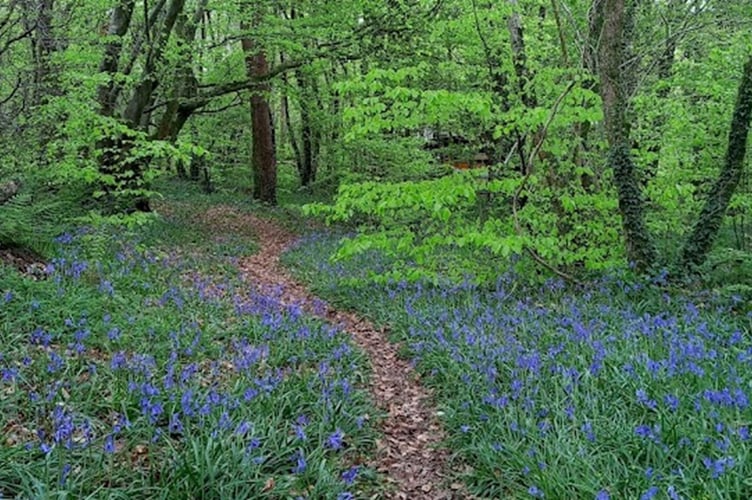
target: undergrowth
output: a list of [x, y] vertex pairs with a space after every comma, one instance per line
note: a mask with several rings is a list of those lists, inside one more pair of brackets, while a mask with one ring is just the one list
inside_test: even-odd
[[311, 283], [320, 294], [390, 325], [397, 340], [402, 341], [435, 393], [456, 459], [465, 465], [467, 483], [472, 492], [484, 498], [749, 498], [752, 494], [752, 458], [749, 451], [752, 344], [750, 328], [752, 320], [741, 298], [706, 292], [689, 294], [667, 288], [661, 276], [643, 283], [614, 276], [591, 281], [586, 287], [572, 289], [552, 280], [535, 287], [524, 284], [523, 277], [506, 272], [493, 286], [480, 287], [472, 284], [382, 283], [368, 278], [385, 263], [377, 254], [333, 263], [328, 258], [338, 250], [338, 237], [320, 235], [308, 238], [284, 258], [294, 273]]
[[[215, 276], [202, 272], [208, 264], [199, 251], [188, 255], [172, 245], [189, 242], [189, 229], [178, 222], [169, 227], [157, 225], [128, 232], [103, 228], [60, 234], [43, 279], [33, 280], [5, 267], [0, 270], [0, 496], [28, 498], [74, 497], [143, 498], [353, 498], [375, 475], [360, 464], [375, 442], [369, 419], [374, 411], [361, 387], [366, 373], [365, 361], [343, 332], [307, 317], [295, 306], [283, 307], [272, 296], [238, 281], [228, 265]], [[224, 260], [252, 250], [246, 243], [230, 242]], [[194, 250], [202, 250], [210, 241], [200, 240]], [[196, 236], [209, 236], [196, 225]]]

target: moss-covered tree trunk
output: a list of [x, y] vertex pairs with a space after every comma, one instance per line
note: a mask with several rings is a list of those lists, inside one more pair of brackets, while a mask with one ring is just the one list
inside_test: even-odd
[[703, 263], [717, 236], [730, 201], [740, 182], [742, 176], [752, 113], [752, 54], [745, 64], [729, 132], [729, 139], [724, 164], [720, 174], [708, 197], [695, 225], [684, 247], [682, 255], [682, 263], [685, 268], [691, 268]]
[[[150, 43], [146, 46], [141, 79], [134, 87], [118, 119], [133, 131], [139, 130], [148, 131], [151, 121], [151, 113], [148, 109], [156, 100], [156, 91], [160, 83], [158, 73], [165, 60], [165, 51], [178, 18], [183, 11], [186, 0], [171, 0], [163, 12], [164, 2], [150, 15], [150, 19], [161, 19], [160, 23], [150, 22], [144, 29]], [[100, 172], [112, 179], [104, 187], [105, 191], [119, 194], [121, 202], [114, 209], [118, 211], [129, 210], [150, 211], [149, 200], [141, 193], [148, 187], [143, 175], [149, 165], [149, 156], [135, 157], [131, 154], [137, 142], [135, 132], [127, 131], [100, 139], [98, 146], [100, 152]], [[124, 86], [114, 78], [119, 69], [118, 59], [123, 46], [123, 39], [132, 27], [132, 20], [135, 3], [129, 0], [121, 0], [111, 13], [108, 32], [112, 37], [105, 49], [105, 55], [100, 65], [100, 72], [108, 74], [109, 82], [98, 89], [98, 98], [102, 115], [107, 117], [115, 116], [115, 107]]]
[[630, 150], [629, 129], [627, 114], [629, 103], [628, 90], [633, 77], [634, 67], [629, 63], [630, 59], [628, 47], [632, 44], [634, 26], [633, 13], [634, 5], [628, 0], [603, 0], [603, 24], [600, 42], [598, 66], [601, 79], [600, 91], [603, 103], [606, 134], [609, 146], [608, 162], [613, 169], [614, 180], [618, 193], [619, 209], [622, 221], [627, 257], [636, 267], [638, 271], [644, 271], [655, 262], [656, 253], [645, 222], [645, 205]]
[[135, 0], [121, 0], [111, 11], [109, 23], [106, 32], [108, 41], [105, 47], [104, 55], [99, 67], [99, 72], [107, 77], [107, 82], [100, 86], [98, 90], [98, 98], [101, 115], [107, 117], [113, 116], [120, 87], [114, 80], [119, 67], [119, 60], [123, 45], [123, 40], [129, 29], [135, 4]]
[[198, 108], [198, 81], [193, 68], [194, 55], [192, 46], [195, 40], [198, 27], [205, 15], [208, 0], [199, 0], [193, 15], [186, 12], [181, 13], [176, 22], [175, 31], [178, 38], [178, 51], [180, 62], [175, 69], [175, 77], [170, 83], [170, 97], [158, 125], [154, 138], [174, 143], [190, 117]]

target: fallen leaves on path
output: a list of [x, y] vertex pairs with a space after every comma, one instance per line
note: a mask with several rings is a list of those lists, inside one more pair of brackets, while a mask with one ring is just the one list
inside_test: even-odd
[[204, 215], [201, 221], [216, 227], [222, 226], [244, 234], [254, 233], [260, 247], [258, 253], [240, 260], [239, 265], [244, 279], [260, 289], [275, 291], [283, 305], [300, 305], [308, 312], [324, 319], [348, 332], [357, 344], [368, 356], [372, 369], [370, 389], [376, 404], [387, 414], [379, 425], [384, 437], [377, 443], [377, 452], [370, 466], [384, 475], [392, 488], [388, 497], [398, 499], [432, 499], [469, 498], [459, 489], [447, 486], [448, 451], [440, 446], [445, 434], [431, 404], [431, 392], [421, 384], [418, 376], [408, 361], [399, 356], [399, 345], [389, 342], [384, 330], [375, 328], [370, 322], [352, 313], [334, 309], [313, 295], [282, 268], [279, 260], [282, 253], [296, 240], [295, 236], [271, 221], [240, 212], [230, 207], [215, 207]]

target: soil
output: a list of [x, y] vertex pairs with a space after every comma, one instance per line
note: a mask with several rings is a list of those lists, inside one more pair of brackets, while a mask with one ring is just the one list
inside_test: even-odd
[[16, 247], [8, 247], [0, 246], [0, 263], [15, 268], [20, 272], [34, 278], [38, 278], [44, 275], [45, 262], [39, 255], [27, 249]]

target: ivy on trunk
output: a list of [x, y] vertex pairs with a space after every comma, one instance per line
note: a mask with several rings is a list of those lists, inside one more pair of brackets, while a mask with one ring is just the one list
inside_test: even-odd
[[738, 186], [742, 177], [752, 114], [752, 55], [745, 64], [737, 95], [735, 107], [730, 127], [728, 144], [724, 164], [721, 172], [706, 201], [683, 250], [682, 259], [682, 265], [686, 268], [691, 268], [703, 263], [717, 236], [732, 197]]
[[603, 101], [606, 135], [609, 146], [608, 161], [613, 170], [614, 180], [618, 193], [619, 211], [621, 216], [628, 260], [640, 271], [644, 271], [655, 263], [656, 253], [645, 222], [645, 205], [630, 151], [629, 126], [627, 119], [627, 109], [629, 105], [628, 89], [633, 78], [634, 66], [629, 61], [628, 47], [631, 45], [634, 31], [634, 7], [629, 0], [605, 0], [602, 4], [603, 21], [598, 64], [601, 76], [600, 92]]

